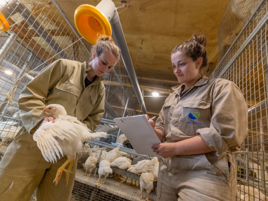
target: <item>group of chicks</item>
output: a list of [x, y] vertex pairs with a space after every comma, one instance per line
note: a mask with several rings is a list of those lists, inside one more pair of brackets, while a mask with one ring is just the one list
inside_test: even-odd
[[[122, 156], [124, 153], [120, 151], [120, 145], [108, 152], [106, 150], [94, 147], [89, 152], [90, 154], [84, 164], [85, 174], [90, 177], [93, 170], [98, 166], [99, 179], [95, 182], [99, 183], [104, 184], [108, 175], [113, 173], [113, 169], [110, 167], [115, 167], [123, 170], [131, 172], [140, 176], [139, 181], [141, 192], [141, 199], [143, 199], [143, 191], [146, 191], [146, 200], [149, 201], [149, 193], [153, 190], [154, 184], [153, 186], [154, 181], [157, 181], [159, 164], [157, 157], [155, 157], [150, 160], [142, 160], [132, 166], [132, 161], [129, 157]], [[126, 181], [128, 177], [123, 177], [122, 182]], [[101, 181], [102, 176], [104, 176], [104, 180]], [[98, 160], [100, 161], [97, 166]]]

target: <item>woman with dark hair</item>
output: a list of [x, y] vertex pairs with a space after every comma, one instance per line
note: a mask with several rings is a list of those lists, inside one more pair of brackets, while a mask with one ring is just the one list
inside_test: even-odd
[[[86, 124], [89, 129], [93, 131], [99, 123], [104, 113], [105, 89], [101, 76], [111, 70], [116, 64], [120, 57], [120, 50], [116, 45], [111, 37], [105, 36], [101, 36], [93, 47], [91, 53], [91, 61], [83, 63], [76, 61], [61, 59], [54, 62], [44, 71], [28, 84], [20, 96], [19, 101], [20, 116], [24, 127], [19, 132], [17, 136], [8, 148], [0, 164], [0, 201], [23, 201], [30, 200], [31, 196], [37, 187], [37, 200], [65, 201], [70, 200], [72, 190], [74, 183], [75, 174], [72, 175], [67, 186], [64, 180], [60, 180], [56, 187], [53, 183], [58, 168], [67, 160], [66, 156], [62, 158], [53, 164], [46, 161], [43, 157], [33, 138], [34, 133], [43, 121], [54, 121], [53, 117], [46, 117], [42, 112], [44, 106], [50, 104], [58, 104], [63, 105], [69, 115], [74, 116]], [[75, 173], [76, 167], [74, 164], [72, 171]]]
[[231, 81], [219, 78], [214, 79], [203, 76], [202, 70], [207, 64], [207, 57], [205, 48], [206, 44], [206, 40], [204, 36], [194, 34], [190, 39], [179, 45], [174, 48], [171, 53], [171, 60], [174, 73], [181, 85], [173, 88], [174, 92], [169, 95], [164, 104], [154, 127], [154, 123], [150, 120], [149, 121], [154, 128], [157, 135], [162, 143], [153, 145], [152, 149], [161, 156], [158, 179], [157, 194], [158, 200], [168, 201], [179, 200], [194, 200], [205, 201], [220, 200], [224, 201], [229, 200], [235, 200], [236, 194], [236, 163], [232, 154], [233, 151], [239, 150], [241, 144], [245, 138], [247, 131], [247, 122], [248, 110], [247, 105], [241, 92], [237, 86]]

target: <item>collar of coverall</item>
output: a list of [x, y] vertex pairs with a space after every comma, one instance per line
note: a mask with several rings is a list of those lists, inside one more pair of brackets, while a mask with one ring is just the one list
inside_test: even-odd
[[[84, 81], [87, 75], [87, 73], [86, 72], [91, 69], [91, 68], [85, 60], [82, 64], [82, 68], [84, 69]], [[105, 80], [101, 77], [103, 76], [97, 76], [97, 77], [91, 85], [91, 86], [97, 84], [103, 80]]]
[[[202, 78], [198, 80], [198, 82], [193, 86], [200, 87], [198, 86], [202, 86], [206, 84], [207, 84], [208, 80], [208, 77], [204, 76]], [[180, 94], [182, 86], [184, 86], [184, 84], [181, 85], [177, 85], [170, 88], [174, 91], [172, 92], [178, 95]]]

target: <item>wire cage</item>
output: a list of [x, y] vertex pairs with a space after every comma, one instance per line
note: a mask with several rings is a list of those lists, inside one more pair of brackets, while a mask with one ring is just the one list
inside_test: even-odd
[[[21, 0], [23, 1], [11, 0], [4, 0], [0, 2], [0, 97], [0, 137], [1, 141], [0, 152], [0, 161], [8, 145], [15, 137], [22, 126], [19, 115], [18, 102], [19, 97], [25, 86], [53, 62], [58, 59], [68, 59], [82, 62], [89, 61], [91, 56], [90, 47], [76, 31], [66, 17], [59, 6], [56, 1], [49, 1], [45, 0], [37, 1]], [[118, 116], [122, 116], [138, 114], [142, 110], [135, 110], [140, 107], [137, 100], [134, 96], [134, 92], [121, 59], [113, 70], [103, 76], [106, 89], [106, 95], [105, 112], [99, 128], [111, 134], [111, 141], [105, 143], [109, 144], [115, 142], [120, 133], [114, 123], [111, 119]], [[76, 181], [74, 187], [72, 200], [128, 200], [105, 190], [90, 186], [87, 184]], [[36, 200], [35, 194], [31, 200]], [[112, 104], [117, 103], [117, 108]], [[127, 104], [127, 110], [124, 109]]]
[[[267, 123], [268, 111], [267, 91], [268, 71], [267, 62], [268, 40], [267, 36], [268, 28], [268, 0], [241, 1], [231, 0], [230, 5], [237, 16], [225, 14], [219, 32], [219, 54], [220, 62], [211, 77], [221, 77], [235, 82], [241, 90], [248, 104], [248, 134], [239, 152], [234, 153], [237, 163], [238, 188], [237, 195], [237, 200], [268, 200], [268, 154], [268, 127]], [[75, 60], [82, 62], [90, 60], [90, 51], [84, 41], [76, 32], [55, 1], [26, 1], [5, 0], [0, 2], [0, 10], [10, 25], [9, 31], [0, 31], [0, 135], [2, 142], [7, 143], [14, 138], [22, 125], [18, 113], [18, 99], [21, 92], [30, 81], [54, 61], [60, 58]], [[119, 133], [118, 128], [113, 126], [112, 117], [140, 114], [139, 105], [132, 88], [121, 60], [116, 68], [104, 76], [106, 89], [106, 107], [104, 117], [101, 124], [108, 131], [114, 135], [114, 143]], [[128, 200], [123, 198], [109, 194], [102, 189], [89, 186], [80, 181], [76, 181], [73, 194], [73, 200], [114, 200]], [[4, 154], [6, 146], [0, 147], [0, 153]], [[227, 46], [224, 46], [226, 37], [229, 40]], [[113, 105], [116, 101], [121, 107]], [[235, 37], [230, 39], [232, 33]]]
[[[60, 58], [68, 59], [83, 62], [89, 60], [91, 55], [89, 45], [85, 43], [81, 36], [76, 32], [55, 1], [26, 1], [6, 0], [0, 2], [0, 12], [5, 18], [2, 23], [8, 22], [10, 27], [9, 31], [1, 31], [0, 34], [0, 89], [0, 128], [1, 136], [6, 138], [2, 141], [12, 140], [21, 126], [18, 113], [18, 106], [17, 102], [20, 94], [26, 85], [49, 65], [54, 61]], [[130, 83], [125, 68], [118, 68], [103, 76], [106, 89], [106, 108], [104, 118], [110, 119], [122, 115], [126, 103], [127, 97], [131, 97], [135, 94], [131, 86], [126, 87], [122, 84]], [[110, 105], [110, 100], [115, 101], [123, 106], [114, 111]], [[136, 98], [133, 98], [129, 101], [128, 108], [136, 108], [137, 104]], [[128, 109], [125, 115], [132, 115], [136, 113], [136, 110]], [[117, 64], [123, 66], [122, 61]]]
[[222, 17], [218, 33], [218, 47], [219, 51], [218, 56], [219, 61], [225, 54], [228, 50], [229, 48], [237, 37], [237, 36], [248, 21], [250, 17], [254, 14], [261, 1], [262, 0], [231, 0], [229, 4], [228, 4]]
[[251, 12], [251, 17], [247, 19], [244, 27], [238, 35], [236, 39], [221, 60], [212, 75], [212, 77], [221, 77], [233, 81], [241, 90], [248, 105], [248, 135], [243, 143], [240, 151], [234, 153], [237, 163], [237, 171], [238, 183], [237, 200], [268, 200], [268, 133], [267, 116], [268, 118], [267, 91], [267, 77], [268, 79], [267, 56], [268, 40], [267, 35], [268, 3], [266, 0], [261, 2], [257, 1], [251, 1], [251, 3], [258, 2], [258, 7], [254, 6], [248, 9], [250, 11], [256, 8], [256, 12]]
[[5, 18], [3, 24], [8, 21], [10, 27], [9, 31], [0, 31], [0, 45], [1, 43], [0, 53], [0, 129], [2, 141], [8, 142], [14, 138], [21, 126], [18, 113], [18, 106], [17, 102], [20, 94], [24, 87], [28, 83], [51, 63], [57, 59], [61, 58], [77, 60], [82, 62], [88, 60], [90, 54], [81, 41], [69, 26], [61, 14], [53, 4], [46, 1], [31, 2], [15, 1], [1, 1], [0, 6], [1, 13]]

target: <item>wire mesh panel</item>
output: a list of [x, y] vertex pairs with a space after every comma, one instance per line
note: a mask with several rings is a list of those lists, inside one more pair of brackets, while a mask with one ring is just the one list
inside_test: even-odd
[[230, 2], [227, 7], [223, 15], [221, 23], [219, 28], [218, 35], [219, 42], [218, 45], [219, 51], [218, 58], [221, 59], [228, 50], [231, 45], [232, 44], [243, 27], [248, 21], [249, 19], [255, 12], [262, 0], [230, 0]]
[[128, 201], [128, 200], [112, 194], [104, 191], [95, 187], [95, 188], [82, 183], [77, 181], [75, 181], [75, 183], [72, 196], [71, 201], [101, 201], [105, 200], [114, 201]]
[[268, 69], [267, 63], [268, 37], [267, 33], [268, 31], [268, 5], [267, 1], [263, 1], [241, 32], [238, 37], [224, 56], [212, 75], [214, 77], [221, 77], [235, 82], [241, 90], [248, 104], [248, 134], [244, 142], [243, 142], [241, 151], [234, 153], [237, 163], [238, 189], [237, 196], [237, 200], [268, 200], [268, 123], [267, 125], [268, 115], [267, 93]]
[[17, 102], [20, 94], [24, 87], [28, 83], [51, 63], [57, 59], [62, 58], [80, 61], [88, 61], [90, 55], [85, 46], [69, 26], [65, 19], [53, 3], [46, 1], [25, 1], [5, 0], [0, 2], [0, 7], [1, 13], [5, 19], [3, 23], [9, 22], [9, 31], [0, 31], [0, 130], [2, 141], [8, 142], [9, 140], [13, 139], [21, 126], [18, 114], [18, 106]]
[[[18, 102], [19, 96], [26, 85], [45, 69], [54, 61], [61, 58], [79, 61], [81, 62], [88, 61], [90, 57], [90, 52], [84, 44], [82, 39], [70, 25], [58, 6], [50, 1], [33, 1], [23, 0], [21, 1], [11, 0], [0, 1], [0, 18], [2, 14], [5, 19], [2, 23], [9, 22], [9, 29], [4, 31], [0, 31], [0, 137], [2, 141], [2, 145], [7, 144], [15, 137], [22, 125], [19, 116]], [[117, 68], [104, 76], [106, 89], [106, 94], [107, 106], [110, 102], [111, 106], [117, 105], [117, 110], [110, 113], [106, 112], [105, 117], [109, 118], [117, 116], [128, 115], [133, 115], [137, 111], [130, 109], [124, 111], [128, 96], [132, 98], [129, 102], [127, 108], [136, 108], [138, 104], [136, 97], [129, 80], [125, 68]], [[76, 181], [72, 199], [73, 200], [127, 200], [127, 199], [108, 193], [103, 190], [86, 185]], [[0, 146], [0, 160], [5, 151], [7, 146]], [[116, 138], [119, 129], [117, 129], [114, 136]], [[34, 194], [31, 200], [37, 200]], [[123, 66], [122, 61], [117, 64]]]
[[[89, 177], [84, 176], [84, 171], [80, 170], [77, 170], [75, 183], [74, 188], [72, 194], [72, 201], [85, 201], [89, 200], [100, 201], [125, 201], [129, 200], [134, 201], [140, 201], [141, 192], [140, 188], [135, 185], [119, 182], [121, 181], [112, 177], [108, 177], [105, 184], [100, 184], [96, 183], [97, 179], [98, 179], [98, 175], [92, 175], [89, 179]], [[156, 194], [152, 190], [148, 197], [152, 201], [156, 200]], [[143, 198], [145, 199], [147, 193], [143, 192]], [[120, 170], [123, 172], [125, 170]]]

